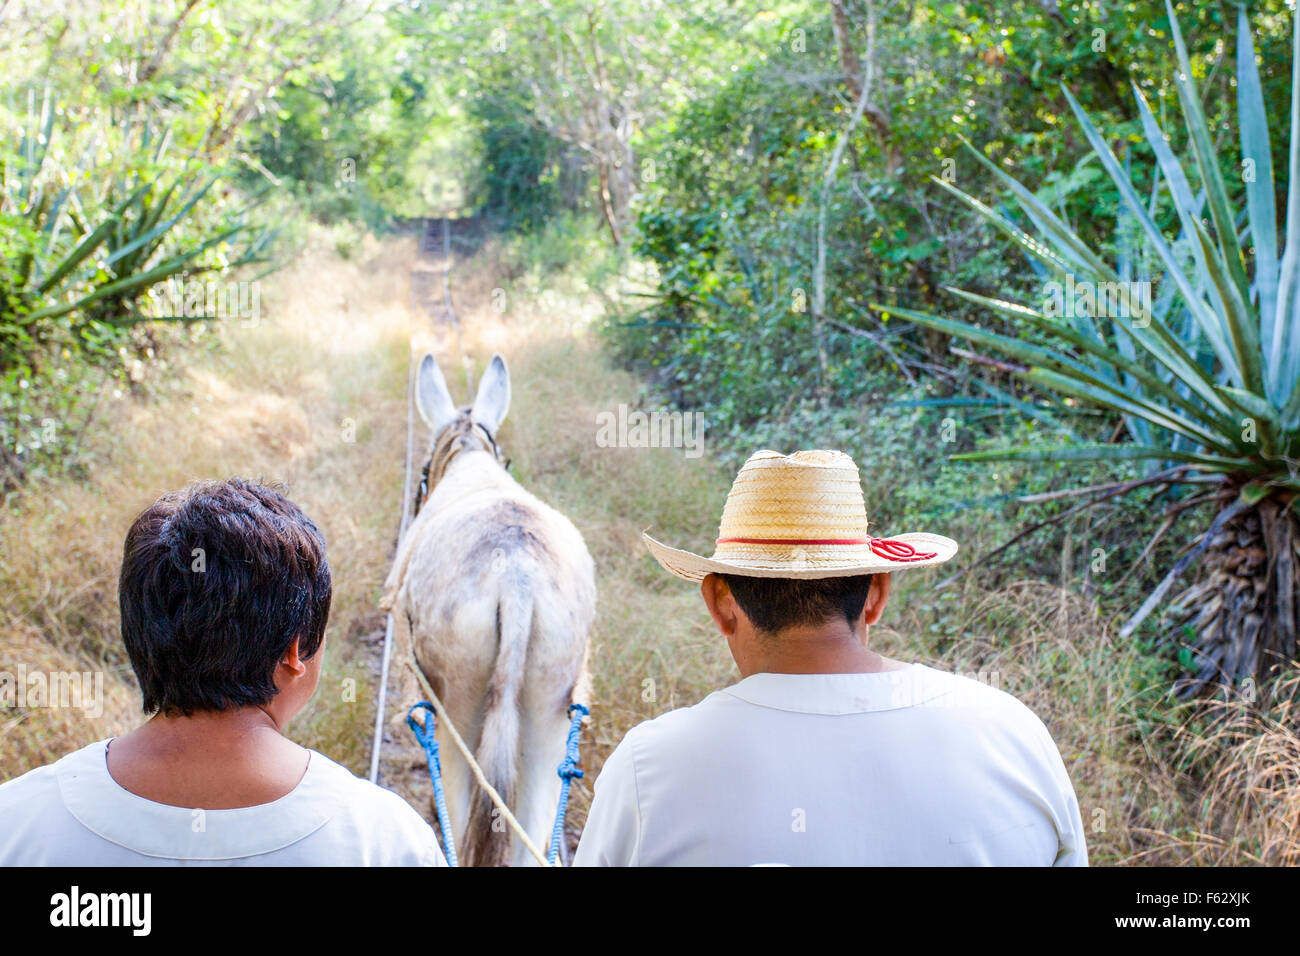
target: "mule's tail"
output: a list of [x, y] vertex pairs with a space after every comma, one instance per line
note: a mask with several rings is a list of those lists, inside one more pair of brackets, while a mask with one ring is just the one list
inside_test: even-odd
[[[513, 812], [515, 808], [515, 790], [520, 729], [519, 704], [533, 619], [533, 595], [528, 582], [524, 580], [502, 589], [497, 618], [498, 652], [487, 691], [481, 735], [475, 756], [486, 777]], [[471, 801], [465, 840], [464, 863], [470, 866], [501, 866], [510, 860], [511, 832], [506, 821], [481, 787], [476, 787]]]

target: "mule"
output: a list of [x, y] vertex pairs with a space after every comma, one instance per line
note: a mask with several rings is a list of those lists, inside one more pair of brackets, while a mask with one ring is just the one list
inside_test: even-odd
[[[425, 354], [417, 373], [417, 409], [430, 430], [431, 444], [414, 519], [398, 549], [383, 604], [404, 624], [417, 661], [492, 785], [498, 790], [535, 844], [543, 848], [548, 844], [561, 785], [556, 769], [564, 757], [570, 702], [589, 703], [588, 634], [595, 614], [596, 592], [593, 563], [582, 536], [569, 520], [521, 487], [508, 473], [496, 436], [511, 403], [509, 374], [503, 357], [495, 354], [481, 379], [472, 406], [456, 408], [435, 358]], [[536, 863], [479, 786], [440, 721], [437, 732], [450, 814], [461, 863], [475, 866]]]

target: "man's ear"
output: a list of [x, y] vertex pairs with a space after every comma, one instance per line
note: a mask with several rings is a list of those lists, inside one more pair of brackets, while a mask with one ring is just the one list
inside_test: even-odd
[[882, 615], [888, 601], [892, 585], [892, 572], [881, 572], [873, 575], [868, 595], [864, 607], [863, 615], [865, 625], [870, 626], [876, 624]]
[[707, 607], [719, 630], [725, 637], [730, 638], [734, 635], [737, 629], [741, 612], [737, 603], [725, 579], [718, 574], [710, 573], [701, 581], [701, 592]]
[[280, 665], [285, 667], [295, 676], [300, 676], [306, 672], [306, 664], [300, 653], [300, 639], [296, 636], [281, 660]]

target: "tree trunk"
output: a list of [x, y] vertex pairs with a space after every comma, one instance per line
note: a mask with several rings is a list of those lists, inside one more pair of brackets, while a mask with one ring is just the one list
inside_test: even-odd
[[[858, 107], [865, 94], [867, 101], [861, 110], [875, 130], [882, 150], [885, 154], [887, 169], [891, 174], [902, 166], [902, 155], [892, 140], [892, 122], [886, 110], [872, 100], [872, 90], [864, 90], [861, 78], [865, 70], [853, 44], [849, 17], [843, 0], [830, 0], [832, 29], [837, 46], [842, 73], [854, 107]], [[869, 59], [875, 56], [874, 45], [869, 41], [866, 55]], [[874, 10], [868, 5], [868, 21], [874, 20]], [[874, 31], [874, 23], [868, 22], [868, 32]]]
[[839, 53], [840, 62], [845, 81], [850, 93], [852, 103], [856, 106], [862, 95], [862, 86], [860, 81], [862, 66], [852, 43], [848, 16], [843, 0], [830, 0], [832, 29]]
[[599, 185], [601, 200], [601, 209], [615, 247], [621, 246], [621, 233], [618, 214], [615, 208], [610, 187], [609, 163], [603, 156], [598, 162]]
[[1300, 520], [1284, 500], [1269, 498], [1225, 523], [1212, 537], [1200, 563], [1203, 570], [1200, 578], [1172, 602], [1165, 636], [1176, 645], [1187, 645], [1193, 651], [1194, 669], [1176, 682], [1175, 691], [1182, 697], [1211, 693], [1223, 686], [1239, 685], [1248, 680], [1257, 685], [1288, 662], [1296, 660], [1298, 629], [1296, 594], [1300, 587]]

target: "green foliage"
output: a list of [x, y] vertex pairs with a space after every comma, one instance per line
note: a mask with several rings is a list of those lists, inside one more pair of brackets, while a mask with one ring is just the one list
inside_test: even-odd
[[[15, 471], [13, 459], [29, 462], [33, 451], [52, 445], [52, 423], [67, 424], [66, 412], [80, 402], [59, 394], [70, 386], [68, 365], [115, 360], [131, 326], [143, 321], [184, 318], [160, 313], [148, 294], [183, 272], [193, 275], [260, 262], [266, 233], [249, 235], [242, 211], [218, 212], [201, 217], [195, 212], [220, 177], [168, 157], [169, 137], [156, 135], [148, 124], [125, 122], [95, 131], [120, 158], [106, 176], [67, 157], [88, 151], [61, 144], [60, 137], [76, 135], [55, 125], [59, 113], [48, 90], [41, 99], [30, 95], [26, 112], [18, 120], [17, 146], [0, 150], [0, 223], [5, 251], [0, 277], [0, 424], [6, 452], [0, 473]], [[197, 219], [211, 229], [205, 237], [185, 231]]]
[[561, 209], [579, 209], [581, 197], [589, 185], [590, 176], [581, 170], [572, 149], [541, 127], [527, 93], [516, 89], [512, 79], [503, 73], [488, 88], [479, 90], [470, 102], [467, 117], [474, 125], [478, 153], [468, 190], [475, 208], [505, 230], [530, 232], [541, 228]]
[[[1179, 72], [1176, 82], [1184, 135], [1196, 171], [1197, 191], [1136, 85], [1137, 110], [1159, 169], [1150, 196], [1139, 195], [1130, 175], [1076, 99], [1065, 93], [1091, 146], [1118, 189], [1122, 203], [1118, 232], [1119, 264], [1113, 267], [1027, 188], [984, 159], [1013, 194], [1034, 231], [1030, 233], [953, 185], [942, 184], [997, 226], [1044, 266], [1053, 284], [1045, 302], [1026, 305], [958, 293], [1024, 324], [1042, 344], [902, 308], [890, 310], [928, 327], [974, 340], [1025, 364], [1024, 379], [1048, 391], [1101, 406], [1126, 418], [1134, 444], [988, 451], [968, 458], [1149, 460], [1186, 463], [1198, 470], [1290, 489], [1300, 488], [1291, 462], [1300, 446], [1300, 315], [1294, 307], [1300, 275], [1300, 190], [1290, 189], [1285, 247], [1280, 247], [1274, 202], [1278, 189], [1273, 172], [1267, 114], [1245, 11], [1240, 13], [1237, 88], [1242, 167], [1251, 174], [1229, 179], [1222, 156], [1214, 149], [1184, 40], [1169, 10]], [[1172, 243], [1151, 214], [1162, 194], [1181, 230]], [[1095, 292], [1095, 302], [1068, 295], [1071, 286]], [[1300, 162], [1300, 136], [1292, 135], [1291, 163]], [[1294, 56], [1300, 61], [1300, 26], [1297, 22]], [[1158, 279], [1160, 294], [1148, 291]]]
[[286, 247], [272, 244], [282, 225], [292, 237], [304, 212], [377, 224], [402, 215], [426, 215], [434, 198], [431, 128], [446, 128], [429, 120], [443, 100], [393, 21], [400, 9], [369, 10], [332, 0], [230, 0], [219, 5], [189, 1], [91, 0], [64, 8], [23, 2], [0, 17], [0, 290], [0, 488], [33, 468], [75, 463], [73, 442], [104, 391], [145, 379], [167, 340], [154, 321], [210, 315], [210, 302], [196, 303], [188, 293], [177, 310], [176, 287], [254, 281]]
[[618, 279], [625, 264], [600, 233], [600, 224], [593, 212], [576, 213], [560, 211], [536, 229], [515, 231], [504, 239], [500, 265], [511, 283], [522, 279], [526, 285], [525, 295], [544, 296], [562, 276], [570, 294], [578, 295], [590, 290], [602, 295]]
[[244, 131], [255, 162], [246, 164], [240, 183], [247, 189], [262, 189], [268, 183], [295, 196], [301, 207], [320, 222], [337, 223], [352, 220], [378, 230], [397, 218], [422, 216], [448, 200], [443, 188], [460, 174], [437, 149], [448, 130], [465, 119], [423, 57], [420, 38], [405, 36], [406, 12], [398, 5], [370, 12], [340, 38], [321, 49], [309, 70], [298, 70], [275, 96], [275, 108]]
[[414, 4], [401, 16], [403, 35], [412, 36], [428, 58], [455, 66], [450, 88], [458, 107], [463, 105], [475, 141], [468, 178], [476, 207], [512, 228], [536, 228], [557, 210], [598, 212], [615, 244], [622, 244], [630, 224], [631, 207], [645, 174], [637, 144], [638, 135], [729, 78], [732, 72], [770, 46], [781, 14], [802, 8], [788, 0], [758, 8], [731, 0], [711, 0], [685, 5], [665, 0], [619, 3], [588, 0], [548, 0], [532, 7], [503, 3], [461, 4]]
[[[68, 171], [48, 168], [53, 113], [47, 101], [41, 113], [49, 120], [24, 132], [11, 163], [16, 169], [12, 190], [6, 176], [0, 209], [11, 209], [27, 221], [10, 238], [16, 241], [17, 266], [2, 293], [11, 308], [2, 319], [28, 341], [41, 342], [52, 334], [50, 321], [77, 312], [80, 321], [124, 325], [144, 318], [135, 306], [147, 288], [194, 266], [195, 259], [212, 247], [230, 243], [245, 227], [237, 221], [215, 235], [177, 250], [167, 246], [178, 224], [188, 216], [217, 181], [217, 176], [198, 177], [187, 167], [167, 180], [160, 150], [132, 165], [124, 176], [111, 179], [96, 197], [79, 193]], [[260, 260], [251, 248], [224, 262], [230, 268]], [[11, 355], [0, 351], [0, 369]], [[141, 149], [148, 152], [148, 131]]]
[[[946, 339], [900, 319], [870, 315], [866, 303], [884, 300], [927, 311], [942, 307], [955, 319], [986, 322], [987, 309], [972, 301], [951, 302], [940, 290], [953, 285], [989, 295], [1031, 291], [1042, 282], [1020, 251], [989, 241], [979, 212], [934, 192], [931, 176], [954, 182], [973, 195], [998, 182], [997, 171], [1012, 168], [1041, 179], [1040, 199], [1095, 249], [1115, 254], [1113, 183], [1098, 161], [1075, 163], [1082, 138], [1063, 122], [1073, 96], [1092, 116], [1102, 138], [1138, 144], [1143, 122], [1124, 91], [1129, 71], [1163, 73], [1172, 61], [1166, 48], [1151, 38], [1170, 23], [1162, 0], [1109, 6], [1062, 4], [1059, 16], [1040, 3], [914, 5], [887, 9], [877, 31], [875, 105], [880, 109], [853, 129], [841, 168], [824, 194], [827, 229], [824, 322], [818, 322], [813, 301], [817, 227], [829, 158], [852, 113], [828, 20], [805, 16], [782, 23], [778, 41], [735, 67], [731, 77], [642, 134], [638, 151], [656, 175], [641, 186], [634, 250], [655, 265], [654, 287], [640, 309], [610, 323], [610, 340], [624, 359], [650, 368], [676, 400], [711, 411], [722, 426], [744, 428], [811, 395], [830, 404], [866, 402], [873, 371], [893, 371], [898, 389], [933, 380], [933, 366], [947, 364]], [[1189, 53], [1201, 67], [1218, 54], [1221, 13], [1213, 7], [1190, 9]], [[989, 372], [973, 366], [942, 389], [986, 400]], [[1218, 81], [1202, 90], [1209, 124], [1220, 122], [1231, 106], [1234, 91]], [[1288, 78], [1266, 58], [1261, 69], [1261, 94], [1270, 104], [1286, 98]], [[997, 169], [969, 160], [961, 141], [978, 130]], [[1263, 49], [1277, 50], [1281, 6], [1271, 3]], [[1014, 338], [1031, 334], [1013, 319], [994, 326]], [[1084, 423], [1085, 437], [1104, 439], [1104, 422]], [[1141, 169], [1134, 177], [1144, 190], [1152, 185]]]
[[[843, 403], [864, 396], [863, 366], [886, 368], [921, 357], [924, 346], [897, 326], [872, 330], [897, 346], [895, 358], [835, 325], [818, 330], [812, 303], [819, 188], [836, 138], [852, 112], [836, 87], [806, 82], [809, 68], [834, 75], [838, 63], [828, 21], [799, 22], [797, 44], [790, 23], [784, 41], [738, 71], [727, 83], [646, 135], [642, 153], [654, 159], [657, 176], [641, 198], [636, 251], [657, 265], [655, 298], [644, 312], [611, 333], [624, 356], [654, 365], [673, 393], [694, 406], [715, 408], [720, 423], [742, 425], [776, 414], [798, 393], [818, 392]], [[895, 76], [897, 104], [887, 135], [863, 122], [850, 140], [849, 165], [828, 193], [827, 316], [843, 324], [860, 325], [867, 300], [885, 294], [928, 303], [938, 283], [959, 276], [994, 281], [1009, 270], [1008, 259], [953, 242], [952, 232], [969, 229], [959, 218], [920, 199], [918, 184], [954, 153], [959, 133], [973, 124], [996, 123], [1004, 108], [986, 95], [994, 86], [998, 72], [971, 55], [970, 32], [922, 9], [910, 28], [882, 29], [878, 61]], [[763, 379], [780, 378], [782, 389], [772, 389]]]

